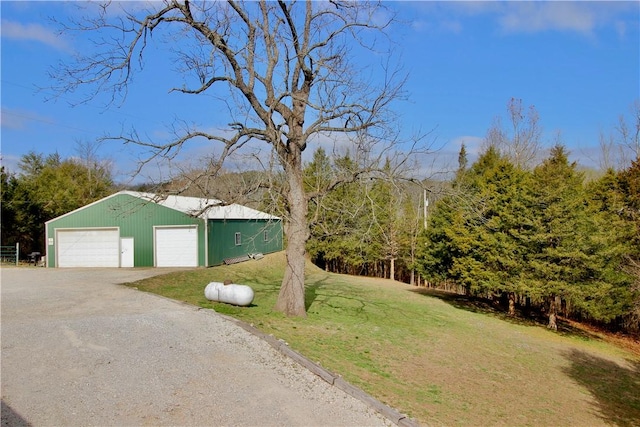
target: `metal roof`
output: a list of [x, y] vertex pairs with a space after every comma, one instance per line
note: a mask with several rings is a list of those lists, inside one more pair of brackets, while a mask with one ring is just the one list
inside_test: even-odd
[[161, 195], [152, 193], [148, 193], [129, 191], [122, 191], [115, 194], [126, 194], [153, 202], [166, 207], [197, 217], [211, 219], [235, 219], [248, 220], [253, 219], [270, 220], [268, 219], [277, 220], [281, 218], [251, 208], [236, 204], [225, 205], [222, 201], [216, 199], [169, 195]]

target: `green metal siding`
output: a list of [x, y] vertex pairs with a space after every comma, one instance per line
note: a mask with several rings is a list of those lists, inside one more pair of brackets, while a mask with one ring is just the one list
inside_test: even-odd
[[55, 229], [84, 228], [119, 227], [120, 231], [120, 237], [134, 237], [134, 266], [139, 267], [154, 267], [153, 234], [153, 226], [172, 225], [198, 225], [198, 265], [205, 266], [205, 233], [204, 220], [192, 217], [184, 213], [126, 194], [120, 194], [102, 200], [81, 209], [48, 222], [46, 227], [47, 247], [47, 266], [55, 267], [55, 246], [50, 239], [55, 239]]
[[[282, 222], [278, 220], [208, 220], [208, 266], [221, 265], [224, 259], [246, 255], [252, 253], [268, 253], [280, 251], [283, 247], [282, 236]], [[240, 232], [241, 244], [236, 246], [235, 234]]]

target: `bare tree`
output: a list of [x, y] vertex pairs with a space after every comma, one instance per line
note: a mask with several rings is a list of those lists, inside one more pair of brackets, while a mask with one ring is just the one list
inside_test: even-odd
[[628, 123], [623, 114], [620, 116], [616, 130], [618, 134], [620, 142], [620, 148], [623, 165], [627, 165], [634, 160], [640, 158], [640, 99], [636, 99], [630, 108], [631, 118], [631, 123]]
[[[632, 309], [625, 319], [625, 327], [630, 330], [640, 333], [640, 298], [637, 298], [633, 303]], [[628, 264], [625, 269], [634, 277], [632, 286], [632, 290], [638, 295], [640, 292], [640, 261], [629, 257], [628, 260]]]
[[623, 113], [618, 117], [618, 122], [614, 127], [613, 131], [606, 133], [601, 131], [599, 137], [600, 159], [599, 157], [598, 162], [602, 170], [606, 170], [610, 168], [616, 170], [623, 170], [634, 160], [640, 158], [640, 99], [638, 99], [630, 106], [630, 121]]
[[539, 116], [534, 106], [529, 106], [527, 111], [524, 110], [521, 99], [511, 98], [507, 105], [507, 110], [509, 118], [509, 127], [504, 127], [500, 118], [496, 117], [493, 124], [489, 130], [485, 139], [485, 146], [494, 146], [503, 154], [507, 156], [513, 161], [516, 166], [523, 168], [528, 168], [532, 167], [541, 148], [542, 143], [541, 138], [542, 130], [539, 123]]
[[598, 163], [601, 170], [605, 171], [609, 169], [616, 169], [618, 165], [616, 145], [615, 139], [612, 134], [607, 135], [602, 131], [600, 131], [599, 138], [599, 154]]
[[96, 186], [100, 187], [105, 182], [112, 182], [112, 173], [113, 165], [110, 159], [100, 158], [98, 153], [100, 146], [100, 141], [77, 140], [75, 143], [75, 150], [79, 158], [80, 163], [85, 166], [87, 175], [88, 195], [89, 198], [95, 198]]
[[[113, 101], [124, 99], [137, 69], [143, 67], [149, 45], [155, 42], [166, 43], [174, 54], [175, 66], [184, 75], [183, 84], [170, 90], [189, 95], [208, 94], [223, 107], [229, 119], [228, 127], [212, 133], [183, 122], [174, 127], [174, 139], [156, 142], [140, 136], [135, 130], [111, 138], [147, 147], [151, 154], [141, 161], [141, 165], [163, 156], [173, 160], [188, 141], [202, 139], [218, 142], [220, 148], [207, 160], [208, 166], [203, 173], [215, 175], [228, 158], [257, 143], [269, 146], [272, 154], [262, 154], [268, 164], [277, 164], [283, 174], [283, 197], [286, 213], [285, 222], [287, 265], [275, 309], [294, 316], [305, 316], [304, 285], [305, 244], [310, 234], [306, 216], [309, 197], [303, 186], [303, 153], [308, 144], [323, 138], [335, 138], [339, 135], [352, 143], [357, 162], [365, 170], [372, 170], [377, 159], [392, 157], [397, 134], [389, 107], [391, 102], [402, 97], [403, 76], [387, 62], [391, 52], [380, 50], [386, 39], [385, 30], [393, 20], [393, 14], [379, 2], [318, 2], [274, 1], [244, 2], [230, 0], [226, 2], [165, 0], [162, 4], [148, 3], [156, 9], [125, 11], [117, 15], [107, 13], [113, 7], [128, 8], [125, 4], [110, 3], [103, 5], [98, 15], [86, 20], [65, 25], [65, 30], [89, 31], [93, 34], [94, 48], [90, 54], [54, 74], [65, 93], [83, 87], [93, 88], [90, 96], [110, 91]], [[369, 49], [369, 57], [379, 59], [383, 77], [381, 82], [366, 77], [372, 74], [364, 65], [357, 67], [352, 54], [353, 49]], [[407, 163], [399, 159], [395, 164], [399, 167]]]

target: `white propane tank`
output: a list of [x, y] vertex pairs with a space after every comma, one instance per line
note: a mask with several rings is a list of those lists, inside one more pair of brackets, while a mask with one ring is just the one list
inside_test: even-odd
[[254, 293], [251, 287], [246, 285], [232, 284], [225, 285], [223, 282], [210, 282], [205, 288], [204, 293], [206, 298], [211, 301], [221, 302], [241, 306], [246, 306], [250, 305], [254, 298]]

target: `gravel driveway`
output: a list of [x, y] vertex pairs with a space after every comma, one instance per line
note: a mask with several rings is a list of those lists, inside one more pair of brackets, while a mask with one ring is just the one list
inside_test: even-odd
[[215, 425], [240, 426], [369, 426], [392, 425], [389, 420], [358, 399], [331, 385], [274, 349], [263, 340], [210, 310], [203, 310], [116, 284], [137, 280], [164, 272], [157, 269], [47, 269], [34, 268], [5, 268], [1, 270], [2, 425], [65, 426]]

